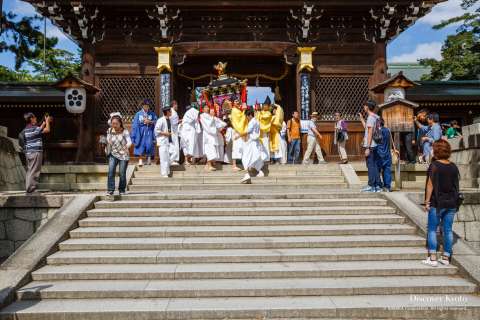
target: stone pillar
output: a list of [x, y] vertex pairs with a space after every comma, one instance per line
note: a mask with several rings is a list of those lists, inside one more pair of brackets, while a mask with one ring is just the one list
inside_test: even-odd
[[[89, 94], [87, 96], [87, 107], [85, 112], [78, 116], [78, 121], [79, 131], [77, 143], [78, 143], [77, 153], [75, 161], [78, 162], [94, 162], [94, 155], [95, 143], [94, 138], [95, 116], [95, 95]], [[82, 61], [81, 78], [86, 81], [94, 85], [95, 85], [95, 50], [93, 46], [89, 45], [85, 45], [83, 48], [82, 57]]]

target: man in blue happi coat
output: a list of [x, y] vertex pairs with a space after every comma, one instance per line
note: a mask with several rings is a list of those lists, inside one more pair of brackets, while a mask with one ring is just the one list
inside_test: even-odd
[[137, 112], [132, 123], [131, 139], [134, 145], [134, 155], [139, 157], [139, 166], [143, 166], [143, 161], [142, 157], [146, 156], [147, 165], [151, 165], [151, 161], [155, 154], [155, 139], [154, 130], [157, 119], [157, 116], [153, 110], [153, 104], [151, 100], [145, 99], [141, 106], [141, 110]]

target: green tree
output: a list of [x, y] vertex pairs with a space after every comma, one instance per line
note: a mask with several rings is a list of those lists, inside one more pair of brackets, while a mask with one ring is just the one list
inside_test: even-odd
[[[480, 7], [473, 12], [468, 12], [461, 16], [444, 21], [433, 28], [440, 29], [455, 23], [461, 23], [455, 35], [448, 36], [442, 48], [442, 60], [428, 59], [419, 60], [423, 66], [430, 66], [432, 70], [430, 74], [423, 77], [422, 80], [442, 80], [446, 79], [457, 80], [476, 80], [480, 75]], [[480, 3], [480, 0], [463, 0], [462, 4], [462, 8], [466, 10]]]
[[0, 82], [14, 82], [25, 81], [23, 82], [30, 81], [34, 81], [34, 79], [30, 73], [24, 70], [16, 71], [0, 65]]
[[[31, 17], [24, 17], [18, 21], [16, 14], [3, 12], [1, 19], [2, 26], [0, 44], [0, 52], [11, 52], [15, 57], [15, 71], [8, 72], [8, 69], [3, 69], [1, 75], [2, 79], [19, 79], [14, 81], [30, 81], [57, 80], [63, 78], [67, 73], [78, 74], [81, 66], [79, 55], [57, 48], [58, 42], [58, 38], [54, 37], [44, 37], [44, 35], [35, 24], [43, 19], [37, 16]], [[26, 76], [27, 72], [21, 68], [25, 65], [31, 66], [32, 71], [30, 77]], [[45, 62], [44, 68], [44, 48], [46, 49]], [[47, 71], [44, 77], [44, 71]]]

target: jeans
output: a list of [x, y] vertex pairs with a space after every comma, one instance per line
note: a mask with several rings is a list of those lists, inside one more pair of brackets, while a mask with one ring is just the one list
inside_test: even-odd
[[288, 163], [292, 163], [294, 164], [298, 162], [299, 162], [300, 150], [300, 146], [301, 140], [299, 139], [292, 139], [288, 147]]
[[381, 186], [380, 175], [378, 165], [378, 155], [377, 148], [370, 148], [370, 153], [368, 157], [366, 157], [366, 162], [368, 173], [368, 185], [373, 188], [380, 188]]
[[119, 167], [119, 174], [120, 178], [118, 190], [122, 193], [126, 191], [126, 173], [128, 164], [128, 160], [120, 160], [111, 155], [110, 154], [109, 160], [108, 181], [108, 185], [107, 183], [109, 193], [113, 193], [115, 190], [115, 182], [116, 170], [117, 164]]
[[390, 155], [389, 155], [385, 157], [378, 157], [378, 161], [377, 164], [379, 172], [382, 178], [382, 186], [390, 190], [391, 188], [392, 177], [391, 172], [392, 163], [392, 159]]
[[432, 143], [428, 142], [424, 142], [422, 147], [423, 149], [422, 153], [425, 161], [429, 161], [432, 154]]
[[443, 255], [449, 257], [452, 255], [453, 237], [452, 227], [456, 210], [455, 208], [447, 209], [440, 209], [438, 212], [436, 208], [431, 208], [428, 214], [428, 235], [427, 233], [428, 250], [429, 254], [433, 254], [437, 252], [437, 228], [440, 223], [443, 229], [443, 233], [444, 251]]

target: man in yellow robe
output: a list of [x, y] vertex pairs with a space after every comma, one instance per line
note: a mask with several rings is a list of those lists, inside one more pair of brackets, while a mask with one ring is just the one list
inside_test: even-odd
[[263, 102], [262, 110], [258, 112], [257, 117], [258, 122], [259, 120], [260, 126], [260, 140], [264, 147], [267, 155], [268, 155], [267, 162], [270, 160], [270, 135], [272, 123], [273, 116], [271, 112], [271, 102], [270, 97], [267, 97], [264, 103]]
[[241, 160], [243, 152], [245, 142], [242, 137], [246, 134], [248, 124], [248, 120], [245, 115], [245, 113], [242, 108], [238, 100], [235, 100], [231, 109], [230, 119], [233, 130], [234, 130], [232, 148], [232, 161], [233, 165], [232, 169], [235, 171], [240, 171], [241, 169], [236, 165], [237, 160]]
[[284, 120], [284, 112], [282, 107], [277, 104], [274, 104], [273, 109], [273, 114], [272, 123], [270, 131], [270, 150], [272, 154], [272, 158], [274, 158], [274, 160], [278, 160], [282, 158], [283, 150], [281, 150], [281, 134], [280, 134]]

